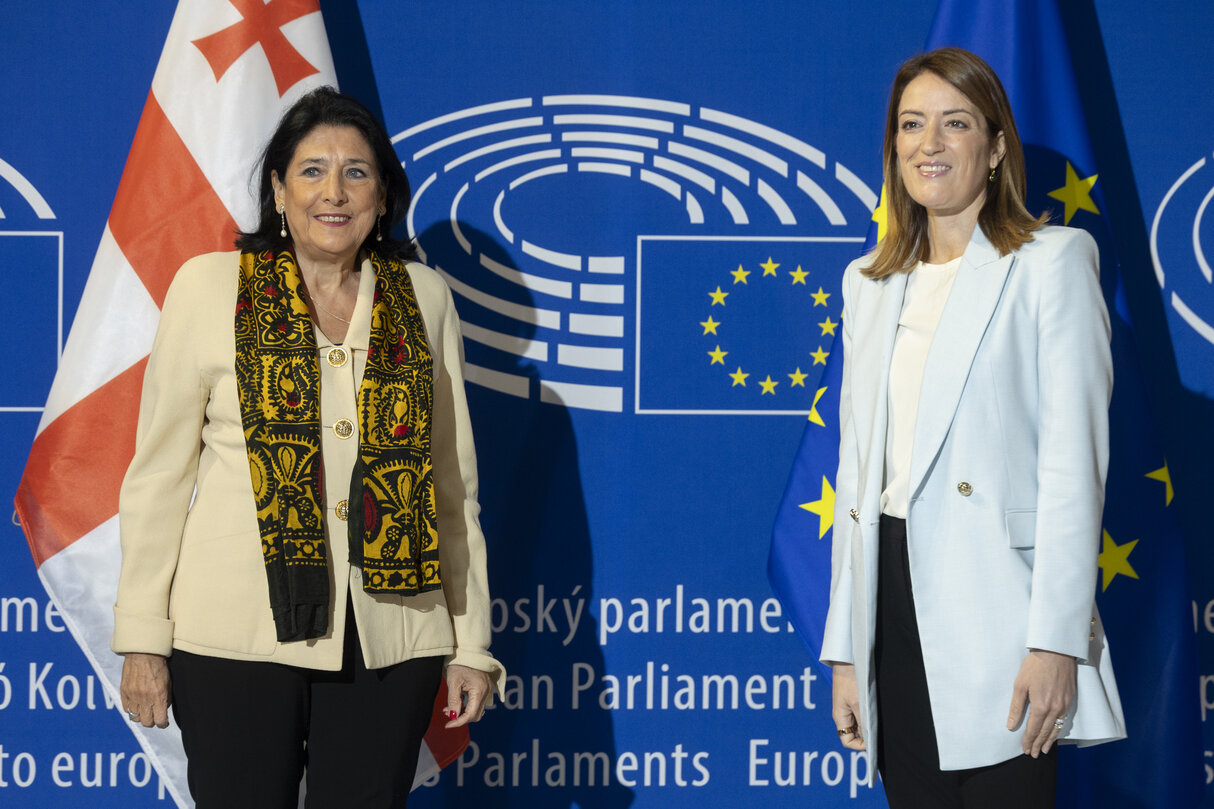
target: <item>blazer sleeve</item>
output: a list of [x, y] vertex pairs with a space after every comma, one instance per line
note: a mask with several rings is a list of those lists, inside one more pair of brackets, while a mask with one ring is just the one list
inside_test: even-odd
[[1109, 449], [1108, 412], [1112, 388], [1110, 325], [1099, 282], [1098, 251], [1093, 238], [1083, 230], [1059, 229], [1065, 235], [1057, 249], [1044, 258], [1039, 269], [1037, 365], [1039, 387], [1037, 479], [1038, 493], [1032, 585], [1026, 646], [1071, 655], [1083, 661], [1088, 653]]
[[111, 648], [119, 654], [135, 652], [171, 655], [175, 624], [169, 617], [169, 599], [185, 523], [194, 490], [201, 447], [201, 437], [209, 391], [201, 375], [195, 346], [198, 339], [194, 315], [200, 305], [198, 285], [205, 264], [196, 259], [183, 266], [168, 290], [145, 373], [138, 418], [135, 453], [121, 486], [119, 508], [121, 563]]
[[478, 480], [476, 457], [463, 377], [463, 350], [459, 319], [448, 287], [435, 274], [432, 279], [441, 286], [443, 311], [440, 332], [434, 339], [439, 348], [435, 371], [432, 451], [438, 511], [439, 551], [443, 591], [452, 620], [455, 637], [455, 652], [447, 658], [447, 662], [488, 672], [500, 697], [504, 685], [505, 669], [488, 651], [491, 637], [490, 608], [485, 541], [479, 521]]
[[858, 448], [851, 408], [851, 364], [848, 359], [852, 347], [855, 297], [852, 285], [858, 273], [857, 263], [853, 262], [844, 273], [842, 292], [844, 300], [841, 331], [843, 365], [837, 418], [840, 432], [839, 457], [835, 485], [835, 503], [832, 534], [830, 596], [820, 660], [825, 663], [853, 663], [852, 626], [852, 598], [853, 578], [851, 572], [851, 540], [853, 524], [849, 510], [856, 507], [858, 483]]

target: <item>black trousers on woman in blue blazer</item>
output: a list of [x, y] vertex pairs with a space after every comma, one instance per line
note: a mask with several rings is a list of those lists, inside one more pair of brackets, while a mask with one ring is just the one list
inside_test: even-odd
[[[879, 768], [890, 809], [1053, 809], [1057, 770], [1057, 746], [1036, 759], [1023, 755], [998, 764], [971, 769], [942, 771], [915, 613], [906, 538], [906, 521], [882, 514], [879, 531], [878, 604], [875, 654], [878, 712], [882, 720], [878, 743]], [[972, 718], [958, 716], [954, 721], [964, 723]], [[946, 726], [938, 732], [949, 733]]]

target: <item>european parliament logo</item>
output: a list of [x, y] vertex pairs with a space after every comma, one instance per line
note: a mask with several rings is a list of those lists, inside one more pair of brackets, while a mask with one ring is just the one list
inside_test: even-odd
[[0, 375], [6, 380], [3, 394], [0, 398], [0, 412], [41, 412], [62, 350], [63, 289], [63, 230], [45, 230], [45, 223], [57, 217], [38, 189], [14, 166], [0, 158], [0, 301], [4, 301], [3, 316], [9, 332], [24, 335], [22, 352], [7, 352], [0, 366]]
[[393, 138], [415, 190], [407, 224], [427, 262], [444, 276], [456, 296], [464, 331], [467, 381], [507, 395], [604, 412], [802, 414], [808, 411], [841, 313], [838, 278], [859, 247], [877, 197], [855, 174], [814, 145], [763, 124], [718, 110], [665, 100], [613, 95], [555, 95], [507, 100], [452, 112], [412, 126]]
[[1150, 236], [1150, 249], [1158, 283], [1164, 292], [1166, 302], [1189, 327], [1208, 343], [1214, 347], [1214, 295], [1210, 292], [1214, 281], [1214, 271], [1203, 245], [1211, 241], [1210, 231], [1214, 226], [1214, 214], [1209, 209], [1214, 193], [1214, 166], [1208, 157], [1203, 156], [1186, 170], [1172, 185], [1161, 201], [1152, 221]]

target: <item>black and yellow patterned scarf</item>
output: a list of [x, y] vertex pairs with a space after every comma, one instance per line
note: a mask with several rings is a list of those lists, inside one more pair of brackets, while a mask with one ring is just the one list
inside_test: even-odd
[[[292, 252], [241, 254], [235, 321], [236, 379], [271, 603], [280, 643], [323, 636], [328, 629], [329, 582], [320, 433], [320, 376], [318, 352], [308, 308], [300, 292], [302, 281]], [[408, 273], [402, 263], [371, 257], [376, 279], [366, 366], [357, 399], [361, 443], [350, 486], [348, 531], [350, 563], [361, 568], [366, 592], [410, 595], [440, 588], [437, 519], [430, 441], [433, 400], [432, 360], [419, 307]]]

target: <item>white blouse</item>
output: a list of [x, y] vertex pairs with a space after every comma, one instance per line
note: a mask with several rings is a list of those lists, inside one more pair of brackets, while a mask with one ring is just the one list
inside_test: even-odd
[[909, 274], [898, 324], [889, 372], [888, 417], [885, 451], [885, 486], [881, 498], [881, 513], [903, 519], [907, 516], [909, 493], [908, 489], [912, 450], [923, 374], [929, 350], [961, 261], [959, 257], [945, 264], [932, 264], [920, 261]]

